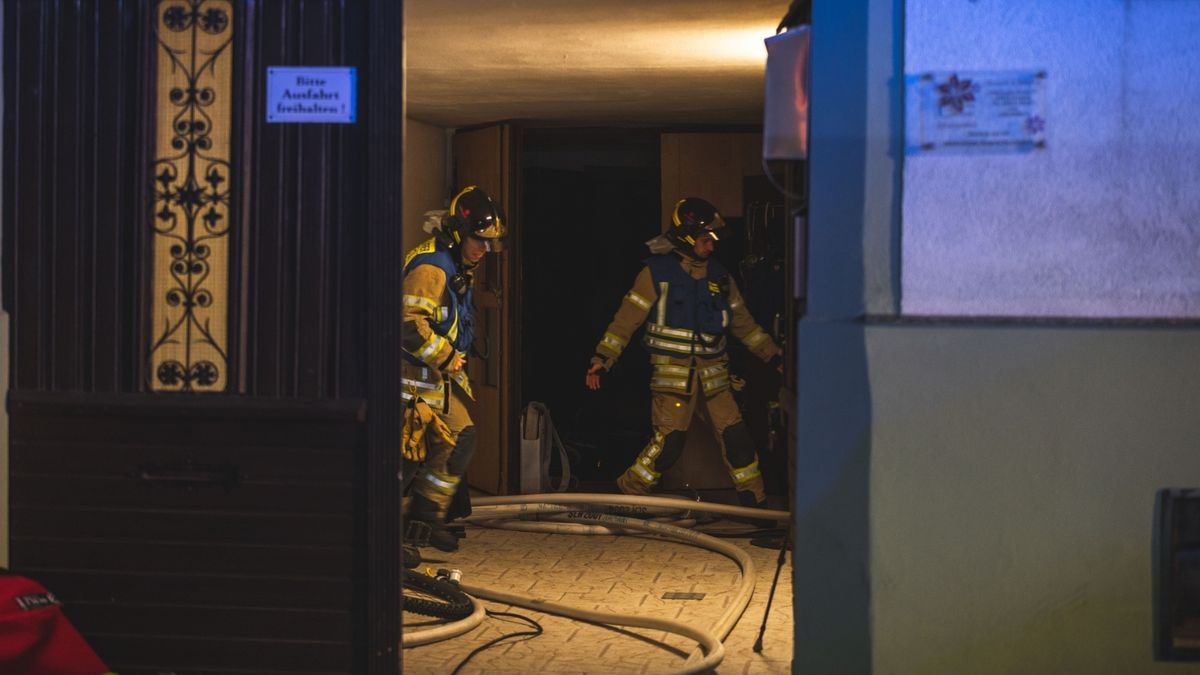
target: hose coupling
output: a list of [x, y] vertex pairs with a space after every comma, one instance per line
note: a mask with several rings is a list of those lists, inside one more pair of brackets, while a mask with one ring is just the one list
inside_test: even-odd
[[437, 571], [436, 578], [440, 580], [447, 581], [455, 584], [459, 584], [461, 580], [462, 574], [461, 570], [457, 569], [451, 569], [439, 568]]

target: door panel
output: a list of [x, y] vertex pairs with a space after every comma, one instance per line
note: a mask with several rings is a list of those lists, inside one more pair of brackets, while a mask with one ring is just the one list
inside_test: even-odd
[[[326, 610], [354, 592], [350, 580], [334, 578], [312, 578], [304, 579], [302, 593], [294, 580], [245, 576], [224, 578], [220, 584], [180, 584], [176, 575], [153, 573], [74, 571], [66, 570], [57, 572], [54, 592], [58, 597], [71, 599], [71, 605], [112, 603], [114, 598], [120, 598], [132, 605], [210, 605], [232, 607], [243, 605], [255, 607], [288, 607], [293, 610], [302, 609]], [[109, 642], [117, 642], [116, 636], [105, 638]]]
[[181, 540], [205, 546], [214, 545], [248, 546], [349, 547], [353, 545], [353, 522], [349, 514], [303, 513], [271, 513], [255, 514], [151, 509], [139, 502], [133, 509], [123, 510], [118, 507], [90, 508], [86, 510], [58, 504], [42, 509], [35, 519], [22, 519], [21, 527], [12, 533], [12, 537], [28, 539], [37, 536], [41, 528], [55, 532], [59, 536], [71, 539], [127, 540], [137, 538], [152, 540]]
[[516, 244], [519, 205], [515, 199], [514, 172], [517, 130], [507, 124], [456, 133], [454, 140], [456, 190], [471, 184], [479, 186], [500, 202], [508, 217], [509, 235], [502, 255], [488, 255], [475, 278], [476, 345], [480, 353], [468, 359], [468, 372], [476, 399], [471, 413], [477, 428], [477, 450], [468, 472], [470, 487], [492, 494], [507, 494], [511, 488], [510, 479], [516, 439], [515, 410], [518, 401], [515, 360], [520, 348], [513, 327], [519, 293], [515, 292], [518, 248]]
[[[173, 671], [183, 674], [202, 673], [246, 673], [250, 675], [289, 673], [308, 675], [330, 675], [349, 672], [363, 672], [329, 664], [351, 663], [355, 654], [346, 643], [337, 641], [294, 642], [283, 640], [248, 639], [229, 634], [218, 634], [186, 640], [169, 640], [151, 639], [135, 634], [122, 634], [107, 638], [105, 643], [114, 653], [137, 654], [139, 663], [151, 664], [189, 663], [205, 665]], [[160, 675], [166, 671], [155, 665], [120, 667], [119, 675]], [[210, 625], [206, 622], [192, 624], [192, 632]], [[247, 669], [247, 664], [261, 664], [258, 669]], [[68, 607], [64, 613], [73, 620], [71, 611]]]
[[762, 134], [743, 132], [694, 132], [689, 133], [662, 133], [661, 138], [661, 162], [662, 222], [665, 226], [671, 222], [671, 213], [676, 202], [686, 196], [698, 196], [710, 201], [725, 217], [743, 217], [743, 177], [763, 174], [761, 159]]
[[[303, 671], [358, 672], [350, 656], [356, 643], [356, 585], [361, 583], [363, 507], [356, 494], [363, 466], [363, 408], [359, 402], [275, 402], [272, 407], [246, 405], [242, 397], [170, 397], [149, 403], [140, 396], [71, 396], [11, 391], [11, 543], [13, 568], [42, 581], [64, 601], [67, 614], [105, 661], [116, 672], [160, 672], [163, 662], [182, 672], [223, 669], [292, 672], [282, 645], [293, 644], [312, 658]], [[211, 647], [199, 660], [182, 660], [197, 642]], [[177, 655], [168, 661], [153, 661], [146, 655], [160, 651]], [[264, 647], [260, 652], [243, 649], [252, 642]]]

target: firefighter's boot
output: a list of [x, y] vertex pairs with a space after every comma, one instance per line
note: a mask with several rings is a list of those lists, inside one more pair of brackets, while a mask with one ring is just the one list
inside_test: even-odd
[[642, 496], [651, 494], [653, 483], [649, 484], [642, 479], [641, 475], [630, 469], [617, 478], [616, 484], [619, 490], [624, 494], [629, 495]]
[[[764, 481], [758, 467], [758, 462], [756, 460], [747, 466], [738, 468], [731, 468], [730, 474], [736, 488], [739, 502], [743, 506], [761, 509], [767, 509]], [[758, 518], [748, 518], [747, 522], [759, 528], [773, 528], [777, 525], [773, 520]]]
[[422, 494], [417, 493], [413, 495], [408, 512], [409, 517], [413, 520], [421, 521], [429, 527], [429, 544], [439, 550], [446, 552], [455, 552], [458, 548], [458, 537], [444, 525], [444, 512], [431, 500]]
[[[747, 490], [739, 490], [737, 493], [740, 505], [747, 507], [761, 509], [767, 509], [767, 503], [765, 499], [759, 500], [753, 491]], [[758, 529], [771, 529], [777, 526], [774, 520], [763, 518], [748, 518], [744, 520]]]

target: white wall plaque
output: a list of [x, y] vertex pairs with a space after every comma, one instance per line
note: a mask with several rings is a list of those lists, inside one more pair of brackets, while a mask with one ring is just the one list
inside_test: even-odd
[[268, 123], [354, 123], [356, 119], [356, 69], [352, 67], [287, 67], [273, 66], [267, 68], [266, 117]]
[[1046, 120], [1043, 114], [1043, 84], [1046, 78], [1046, 71], [942, 71], [921, 73], [907, 76], [909, 120], [907, 138], [907, 154], [971, 154], [1024, 153], [1045, 147]]

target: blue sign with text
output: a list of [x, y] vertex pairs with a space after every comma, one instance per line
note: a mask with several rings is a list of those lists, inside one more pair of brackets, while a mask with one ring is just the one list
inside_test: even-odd
[[356, 69], [352, 67], [286, 67], [275, 66], [267, 68], [266, 121], [270, 123], [354, 123], [356, 119]]

